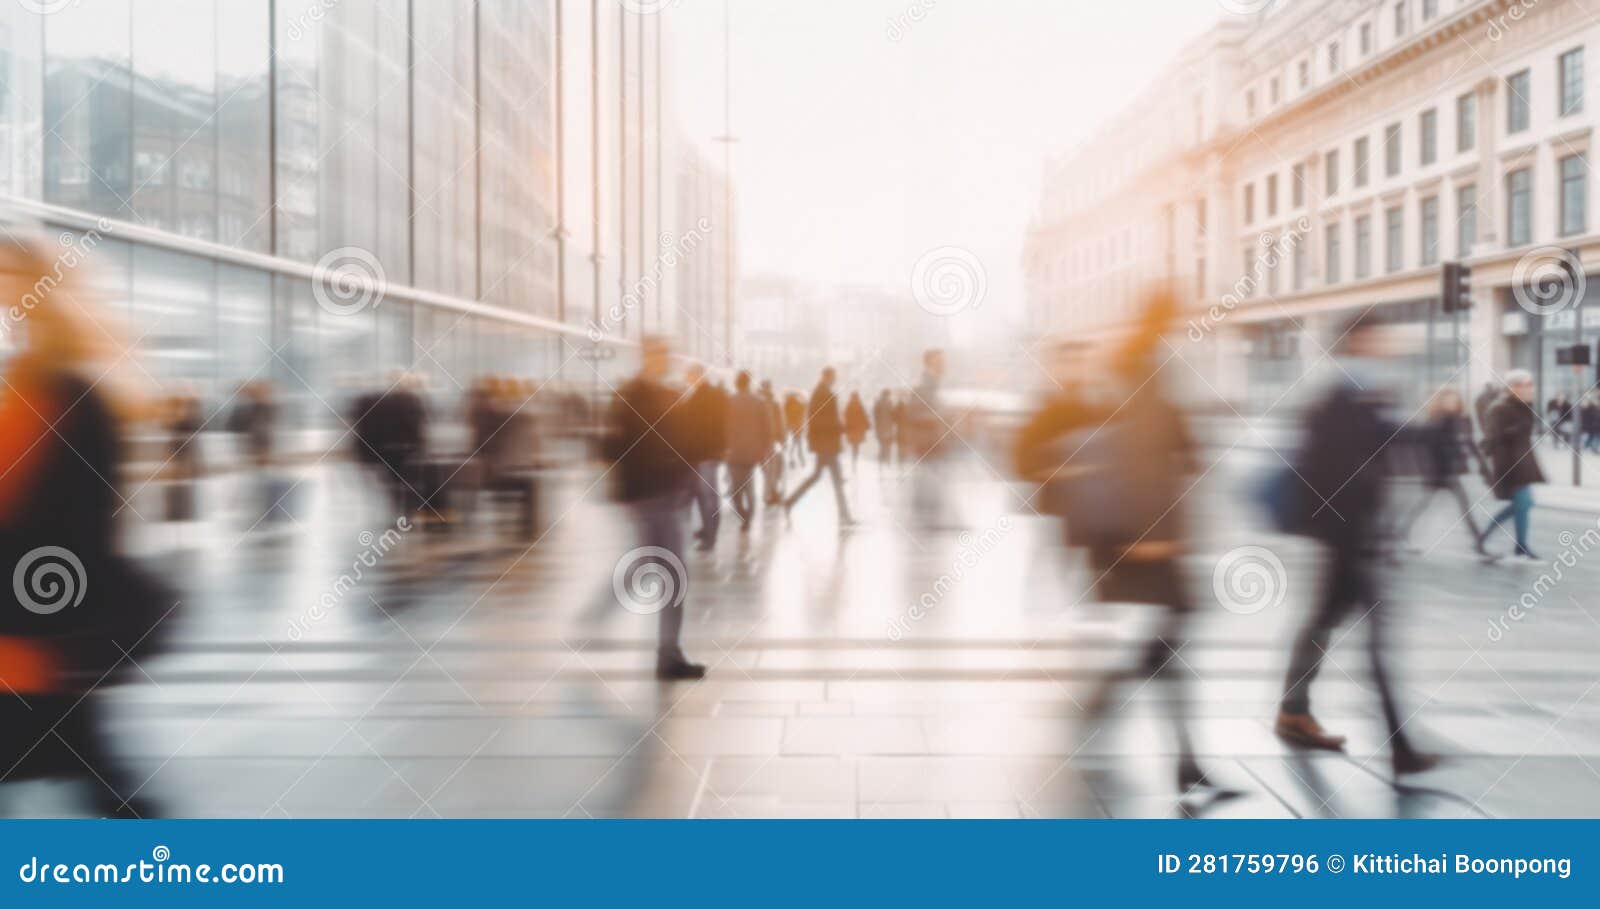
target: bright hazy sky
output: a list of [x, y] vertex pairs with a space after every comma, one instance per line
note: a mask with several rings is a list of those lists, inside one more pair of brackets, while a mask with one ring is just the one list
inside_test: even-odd
[[[1021, 314], [1021, 242], [1036, 201], [1041, 163], [1052, 153], [1069, 149], [1130, 100], [1183, 44], [1225, 14], [1215, 0], [732, 0], [734, 176], [738, 186], [743, 272], [908, 287], [916, 259], [933, 247], [958, 246], [977, 254], [987, 272], [989, 326]], [[679, 0], [668, 8], [679, 120], [691, 139], [704, 140], [723, 132], [723, 0]]]

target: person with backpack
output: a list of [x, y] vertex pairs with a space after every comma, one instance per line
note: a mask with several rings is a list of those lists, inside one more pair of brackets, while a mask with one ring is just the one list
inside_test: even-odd
[[1388, 447], [1402, 432], [1386, 414], [1394, 399], [1385, 384], [1386, 361], [1396, 354], [1390, 330], [1370, 310], [1351, 321], [1333, 349], [1339, 367], [1335, 383], [1306, 413], [1303, 446], [1292, 468], [1299, 503], [1296, 529], [1326, 545], [1329, 560], [1317, 598], [1292, 645], [1275, 731], [1281, 740], [1302, 747], [1338, 751], [1344, 748], [1346, 737], [1326, 731], [1311, 714], [1310, 691], [1336, 628], [1351, 619], [1366, 626], [1368, 660], [1389, 737], [1392, 766], [1397, 775], [1424, 771], [1436, 765], [1438, 758], [1413, 746], [1393, 690], [1386, 657], [1386, 632], [1393, 604], [1380, 592], [1378, 570], [1388, 474]]

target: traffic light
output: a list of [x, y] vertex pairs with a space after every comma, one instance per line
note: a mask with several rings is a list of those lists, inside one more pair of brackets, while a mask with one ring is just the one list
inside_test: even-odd
[[1457, 262], [1448, 262], [1443, 265], [1442, 275], [1441, 303], [1443, 312], [1450, 313], [1471, 310], [1473, 303], [1471, 292], [1471, 279], [1472, 271], [1470, 266]]

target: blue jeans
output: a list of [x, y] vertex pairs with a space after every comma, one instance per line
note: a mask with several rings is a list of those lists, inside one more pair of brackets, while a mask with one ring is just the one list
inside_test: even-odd
[[709, 460], [696, 463], [693, 474], [688, 479], [690, 497], [697, 507], [701, 518], [701, 526], [696, 535], [706, 543], [715, 542], [720, 520], [720, 461]]
[[1529, 552], [1527, 542], [1533, 498], [1531, 485], [1524, 485], [1516, 489], [1511, 500], [1493, 519], [1485, 532], [1485, 536], [1502, 525], [1508, 518], [1513, 520], [1517, 552]]

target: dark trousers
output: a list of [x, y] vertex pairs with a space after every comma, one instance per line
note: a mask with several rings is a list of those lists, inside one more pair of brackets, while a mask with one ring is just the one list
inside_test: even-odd
[[1298, 634], [1291, 652], [1281, 707], [1286, 714], [1310, 714], [1310, 687], [1318, 672], [1334, 631], [1352, 616], [1366, 626], [1368, 655], [1373, 682], [1377, 687], [1384, 719], [1391, 734], [1391, 748], [1402, 749], [1407, 745], [1401, 729], [1402, 722], [1393, 693], [1384, 653], [1387, 604], [1378, 599], [1373, 557], [1354, 545], [1334, 549], [1320, 600]]
[[[634, 525], [637, 545], [641, 548], [657, 548], [670, 555], [665, 569], [673, 573], [682, 570], [685, 577], [670, 577], [667, 583], [681, 585], [686, 592], [688, 583], [687, 570], [684, 564], [683, 516], [680, 497], [674, 493], [628, 504]], [[685, 659], [680, 642], [684, 610], [681, 597], [677, 597], [658, 612], [658, 663], [669, 663]]]
[[1096, 573], [1102, 576], [1101, 599], [1161, 607], [1166, 612], [1158, 632], [1143, 646], [1138, 663], [1131, 671], [1115, 674], [1105, 679], [1089, 701], [1090, 712], [1096, 718], [1105, 712], [1116, 687], [1131, 678], [1158, 680], [1166, 686], [1171, 705], [1168, 716], [1172, 724], [1180, 765], [1187, 769], [1195, 765], [1195, 754], [1188, 722], [1188, 699], [1190, 668], [1178, 654], [1184, 643], [1190, 606], [1179, 563], [1173, 559], [1131, 561], [1111, 552], [1096, 552], [1095, 558]]
[[815, 484], [819, 481], [825, 472], [829, 475], [834, 489], [839, 516], [842, 521], [849, 521], [851, 517], [845, 490], [845, 484], [841, 466], [839, 462], [839, 453], [825, 454], [818, 453], [816, 460], [816, 465], [813, 471], [794, 491], [787, 500], [787, 505], [791, 507]]
[[1478, 524], [1472, 513], [1471, 502], [1458, 477], [1452, 476], [1427, 486], [1414, 506], [1403, 518], [1397, 527], [1396, 538], [1403, 543], [1410, 535], [1414, 525], [1432, 502], [1438, 492], [1447, 492], [1455, 499], [1464, 519], [1471, 530], [1475, 541], [1481, 540], [1482, 533]]
[[756, 464], [739, 464], [730, 462], [728, 467], [732, 506], [744, 525], [748, 525], [753, 517], [756, 501], [755, 475]]

